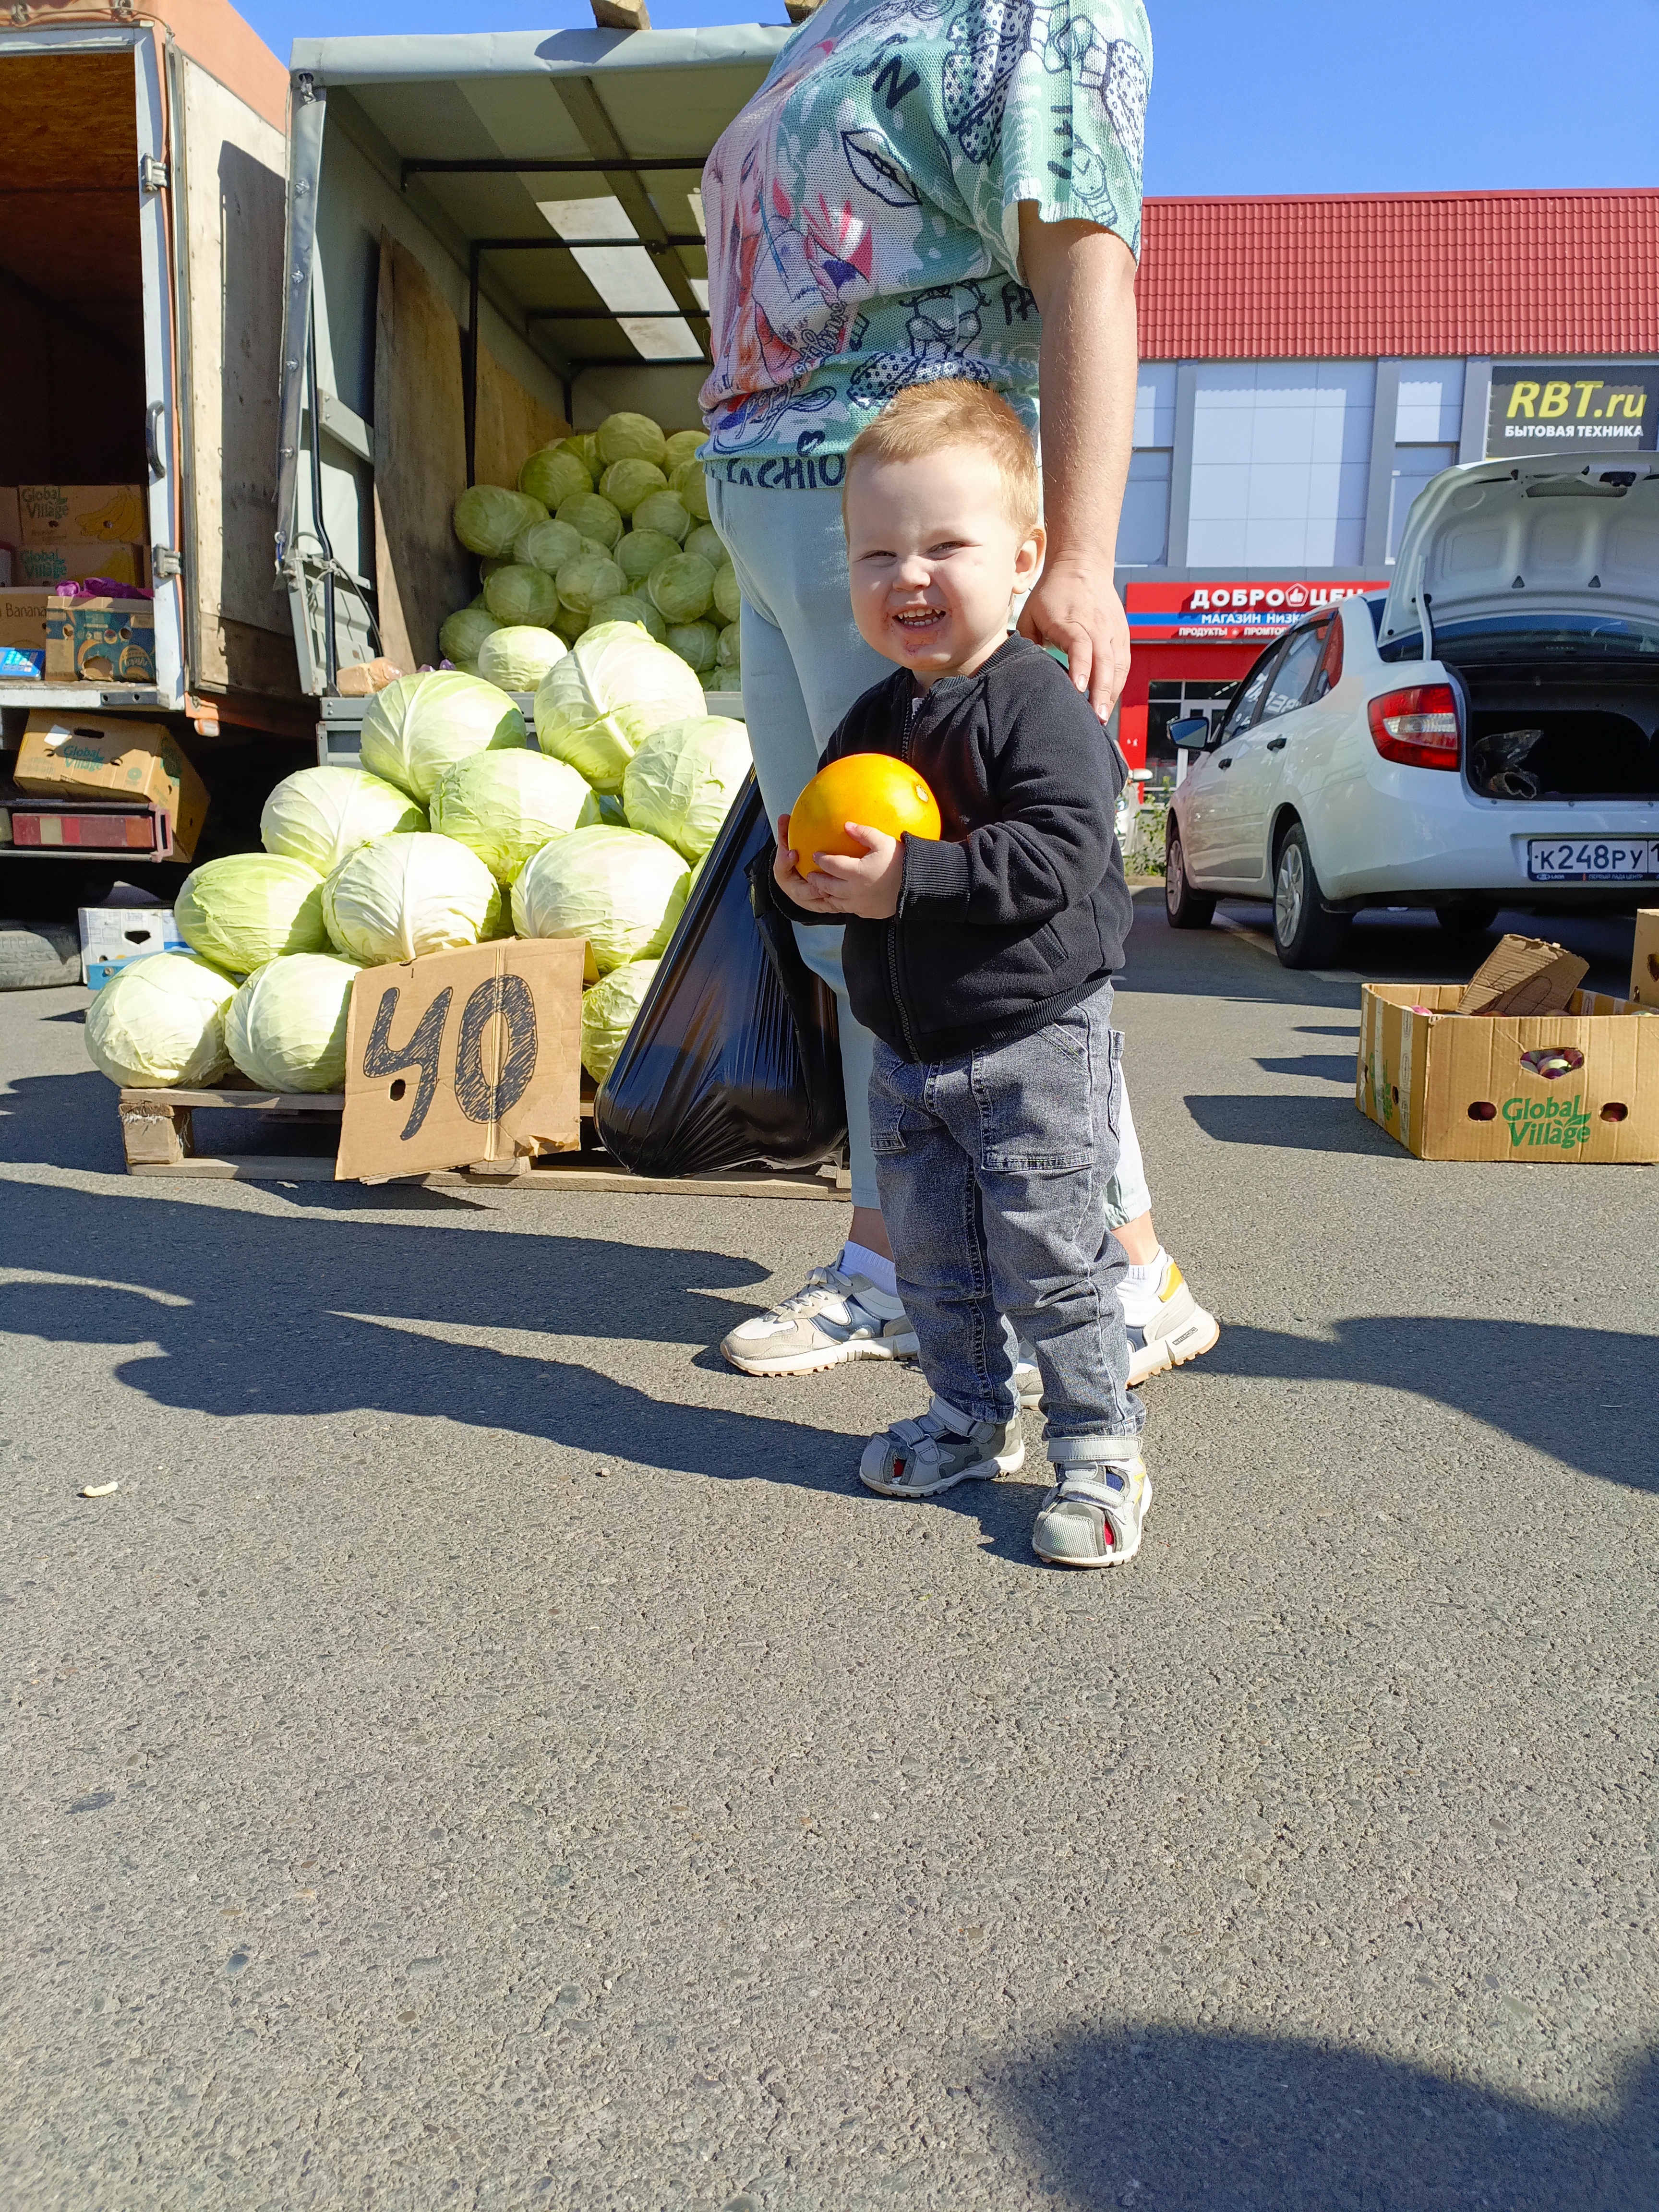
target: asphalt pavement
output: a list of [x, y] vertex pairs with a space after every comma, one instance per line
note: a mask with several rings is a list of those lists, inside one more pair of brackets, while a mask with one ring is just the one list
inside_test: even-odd
[[[1044, 1570], [1028, 1545], [1043, 1470], [1035, 1421], [1024, 1476], [911, 1507], [864, 1494], [854, 1471], [866, 1434], [924, 1399], [915, 1374], [865, 1365], [793, 1383], [746, 1381], [708, 1350], [727, 1326], [836, 1248], [846, 1218], [834, 1205], [138, 1181], [122, 1176], [111, 1089], [84, 1066], [78, 990], [0, 998], [0, 1324], [5, 1328], [0, 1636], [7, 1698], [0, 1809], [0, 2197], [9, 2209], [565, 2207], [738, 2212], [1206, 2207], [1227, 2212], [1648, 2212], [1659, 2199], [1656, 1855], [1655, 1171], [1417, 1163], [1354, 1110], [1355, 972], [1287, 975], [1249, 911], [1182, 938], [1143, 899], [1120, 1008], [1162, 1234], [1224, 1331], [1206, 1360], [1145, 1390], [1158, 1500], [1139, 1560], [1106, 1576]], [[1350, 957], [1370, 973], [1457, 973], [1432, 927], [1385, 916], [1363, 924]], [[1595, 924], [1602, 978], [1618, 983], [1618, 925]]]

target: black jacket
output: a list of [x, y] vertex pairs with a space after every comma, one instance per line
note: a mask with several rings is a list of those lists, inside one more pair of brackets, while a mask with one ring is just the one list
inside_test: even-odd
[[[1115, 803], [1125, 775], [1121, 758], [1088, 703], [1048, 653], [1015, 635], [973, 676], [936, 679], [911, 717], [915, 690], [902, 669], [860, 697], [832, 736], [823, 759], [883, 751], [909, 762], [932, 788], [942, 814], [941, 842], [907, 836], [900, 908], [891, 921], [847, 917], [842, 964], [856, 1017], [908, 1061], [936, 1061], [1031, 1034], [1101, 986], [1121, 967], [1132, 911], [1115, 836]], [[814, 924], [843, 919], [809, 912], [778, 895], [795, 919]]]

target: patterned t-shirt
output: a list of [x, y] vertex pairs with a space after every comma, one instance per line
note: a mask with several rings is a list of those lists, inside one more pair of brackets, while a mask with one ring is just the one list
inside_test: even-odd
[[1034, 201], [1043, 221], [1086, 220], [1114, 231], [1139, 252], [1144, 116], [1152, 66], [1151, 29], [1139, 0], [827, 0], [781, 52], [764, 86], [722, 135], [703, 173], [714, 365], [701, 397], [710, 434], [705, 454], [740, 482], [838, 485], [844, 452], [866, 422], [902, 387], [946, 376], [970, 378], [1004, 392], [1035, 432], [1040, 331], [1034, 301], [1018, 277], [1018, 205]]

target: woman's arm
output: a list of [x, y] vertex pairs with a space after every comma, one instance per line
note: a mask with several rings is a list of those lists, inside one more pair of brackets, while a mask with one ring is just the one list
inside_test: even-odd
[[1073, 681], [1104, 722], [1127, 681], [1130, 658], [1127, 623], [1113, 581], [1115, 541], [1132, 447], [1138, 361], [1134, 258], [1122, 240], [1109, 231], [1084, 222], [1042, 222], [1032, 202], [1022, 202], [1018, 211], [1022, 270], [1042, 319], [1040, 379], [1042, 450], [1048, 550], [1045, 568], [1019, 619], [1023, 634], [1066, 653]]

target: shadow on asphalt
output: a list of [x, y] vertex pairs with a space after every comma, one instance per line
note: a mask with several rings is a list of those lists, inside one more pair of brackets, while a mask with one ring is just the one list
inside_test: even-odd
[[[995, 2099], [1016, 2117], [1051, 2195], [1083, 2212], [1131, 2205], [1152, 2212], [1450, 2212], [1485, 2206], [1509, 2212], [1647, 2212], [1659, 2199], [1659, 2070], [1650, 2056], [1628, 2067], [1610, 2113], [1558, 2112], [1358, 2051], [1157, 2026], [1109, 2037], [1079, 2036], [995, 2076]], [[1536, 2037], [1530, 2018], [1520, 2032]]]
[[[1350, 1091], [1341, 1097], [1270, 1094], [1187, 1095], [1184, 1102], [1196, 1125], [1213, 1141], [1313, 1152], [1388, 1157], [1409, 1164], [1413, 1156], [1359, 1112], [1352, 1099], [1353, 1065], [1344, 1061], [1344, 1079]], [[1298, 1062], [1263, 1063], [1285, 1072], [1297, 1072]]]

